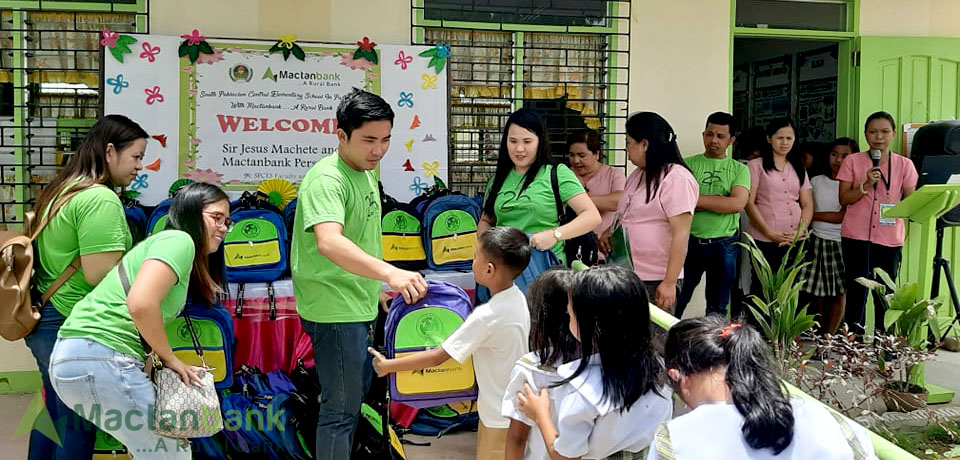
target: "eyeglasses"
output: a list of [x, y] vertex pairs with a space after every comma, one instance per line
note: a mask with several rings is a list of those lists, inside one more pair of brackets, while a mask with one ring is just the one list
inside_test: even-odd
[[205, 212], [203, 213], [213, 217], [215, 222], [217, 226], [223, 228], [228, 232], [232, 230], [234, 226], [234, 222], [227, 216], [219, 213], [209, 213]]

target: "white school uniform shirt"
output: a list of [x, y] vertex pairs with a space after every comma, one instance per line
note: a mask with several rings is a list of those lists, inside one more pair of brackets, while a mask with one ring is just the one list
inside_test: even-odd
[[[743, 417], [733, 404], [723, 403], [705, 404], [682, 416], [668, 422], [667, 427], [676, 460], [746, 459], [757, 460], [775, 459], [780, 460], [854, 460], [854, 454], [836, 419], [823, 407], [818, 404], [794, 398], [791, 402], [795, 419], [793, 439], [789, 446], [778, 455], [774, 455], [770, 448], [757, 450], [748, 446], [742, 434]], [[848, 423], [869, 459], [876, 459], [872, 444], [865, 429], [853, 423]], [[648, 453], [647, 460], [659, 460], [655, 444]]]
[[480, 420], [486, 428], [509, 428], [509, 420], [501, 415], [500, 409], [512, 368], [516, 360], [528, 352], [528, 342], [530, 326], [529, 309], [524, 295], [517, 286], [513, 286], [492, 296], [488, 303], [476, 307], [461, 326], [454, 331], [441, 345], [451, 358], [462, 364], [472, 355], [474, 369], [478, 387], [478, 409]]
[[[831, 179], [828, 175], [819, 175], [811, 178], [811, 184], [814, 201], [814, 208], [815, 212], [838, 212], [842, 210], [839, 200], [839, 181]], [[842, 224], [838, 223], [831, 223], [815, 220], [811, 224], [814, 234], [818, 237], [827, 240], [841, 242], [841, 230]]]
[[549, 460], [549, 455], [541, 433], [537, 424], [518, 409], [517, 394], [523, 391], [523, 384], [528, 382], [532, 391], [539, 394], [541, 388], [546, 388], [550, 397], [550, 412], [553, 423], [557, 424], [557, 411], [553, 396], [554, 390], [553, 385], [562, 380], [556, 369], [542, 365], [536, 352], [530, 352], [519, 359], [513, 367], [502, 404], [501, 413], [504, 417], [521, 422], [531, 427], [523, 456], [523, 460]]
[[[651, 445], [657, 426], [671, 418], [673, 409], [672, 392], [668, 387], [662, 387], [659, 394], [651, 391], [643, 395], [627, 410], [621, 412], [621, 407], [613, 405], [608, 398], [602, 398], [602, 380], [599, 354], [589, 357], [589, 364], [585, 370], [570, 382], [554, 389], [554, 400], [557, 410], [557, 426], [558, 436], [554, 442], [554, 450], [562, 456], [574, 458], [602, 459], [621, 451], [639, 452]], [[564, 379], [569, 378], [579, 366], [580, 359], [559, 366], [558, 373]]]

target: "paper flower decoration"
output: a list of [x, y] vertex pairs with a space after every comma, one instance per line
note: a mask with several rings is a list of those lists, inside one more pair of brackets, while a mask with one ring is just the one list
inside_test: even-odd
[[261, 183], [257, 190], [261, 194], [266, 197], [268, 201], [279, 209], [283, 209], [292, 201], [297, 198], [297, 191], [294, 185], [288, 181], [283, 179], [271, 179]]
[[129, 35], [120, 35], [107, 29], [103, 29], [101, 32], [100, 44], [105, 47], [116, 60], [122, 63], [124, 58], [124, 54], [133, 53], [129, 46], [137, 42], [137, 39]]
[[428, 67], [434, 68], [435, 72], [439, 75], [442, 71], [446, 64], [447, 59], [450, 57], [451, 53], [449, 44], [444, 44], [438, 43], [432, 48], [420, 53], [419, 56], [424, 57], [429, 57], [430, 61]]
[[282, 35], [279, 41], [270, 48], [269, 53], [273, 54], [278, 52], [282, 53], [285, 62], [291, 54], [299, 60], [304, 61], [305, 59], [305, 52], [299, 45], [295, 43], [298, 37], [294, 35]]
[[210, 55], [214, 54], [214, 50], [196, 28], [192, 33], [181, 35], [184, 40], [180, 45], [178, 51], [178, 55], [181, 57], [188, 57], [191, 63], [196, 63], [201, 53]]
[[353, 56], [353, 60], [365, 59], [373, 64], [378, 64], [378, 57], [375, 49], [376, 43], [369, 40], [369, 37], [364, 37], [362, 41], [356, 42], [358, 47]]

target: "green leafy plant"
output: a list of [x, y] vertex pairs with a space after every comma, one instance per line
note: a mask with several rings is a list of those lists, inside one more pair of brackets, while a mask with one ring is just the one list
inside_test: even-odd
[[807, 313], [807, 306], [799, 306], [799, 292], [805, 280], [797, 279], [801, 271], [810, 263], [804, 261], [804, 242], [796, 239], [790, 246], [780, 267], [774, 272], [751, 236], [746, 234], [747, 243], [737, 243], [747, 249], [751, 256], [753, 268], [762, 286], [762, 297], [751, 296], [748, 308], [768, 341], [772, 346], [776, 362], [781, 366], [789, 365], [789, 348], [797, 338], [814, 326], [814, 316]]
[[[906, 345], [918, 351], [926, 351], [931, 344], [927, 338], [932, 335], [938, 343], [942, 334], [936, 310], [941, 303], [940, 299], [931, 299], [923, 297], [918, 282], [911, 282], [897, 285], [884, 270], [877, 268], [873, 271], [882, 282], [860, 277], [856, 281], [878, 295], [872, 295], [870, 300], [877, 298], [882, 302], [885, 312], [883, 319], [884, 328], [888, 334], [896, 335], [905, 339]], [[900, 381], [907, 383], [915, 383], [922, 380], [922, 371], [918, 363], [907, 365], [905, 371], [909, 376], [903, 375]]]

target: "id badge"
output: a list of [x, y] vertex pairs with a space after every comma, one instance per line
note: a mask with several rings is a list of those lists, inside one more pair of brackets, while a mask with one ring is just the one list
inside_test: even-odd
[[895, 206], [894, 204], [880, 204], [880, 216], [879, 223], [880, 225], [891, 226], [896, 224], [898, 218], [890, 218], [884, 217], [885, 212]]

